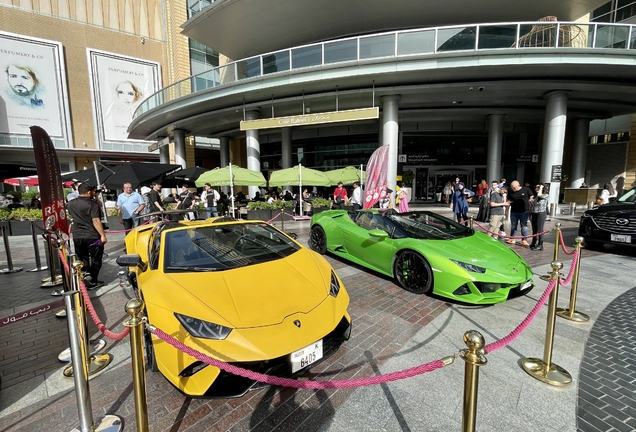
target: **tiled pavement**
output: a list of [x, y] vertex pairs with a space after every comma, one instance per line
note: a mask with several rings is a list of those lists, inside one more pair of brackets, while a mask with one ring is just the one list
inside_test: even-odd
[[[241, 398], [226, 400], [189, 399], [182, 396], [157, 373], [147, 373], [150, 431], [267, 430], [287, 431], [326, 430], [461, 430], [462, 364], [454, 365], [424, 376], [369, 388], [316, 391], [270, 388], [253, 391]], [[450, 304], [438, 299], [410, 294], [397, 287], [391, 280], [328, 256], [350, 293], [354, 327], [352, 338], [336, 354], [310, 371], [305, 377], [320, 380], [356, 378], [409, 368], [453, 353], [464, 347], [461, 338], [464, 331], [474, 328], [482, 332], [489, 342], [503, 336], [518, 324], [540, 296], [541, 282], [531, 295], [492, 308], [475, 308]], [[634, 281], [626, 277], [612, 285], [610, 279], [593, 276], [613, 266], [635, 272], [633, 252], [616, 249], [614, 254], [585, 253], [579, 302], [594, 324], [558, 324], [557, 331], [565, 327], [565, 336], [557, 334], [576, 355], [558, 356], [555, 342], [555, 362], [573, 373], [574, 386], [556, 389], [537, 382], [521, 371], [517, 364], [521, 356], [542, 357], [546, 311], [541, 312], [534, 325], [509, 348], [489, 355], [489, 365], [482, 369], [477, 430], [576, 430], [576, 394], [582, 402], [589, 388], [598, 389], [598, 384], [587, 384], [599, 375], [585, 373], [587, 369], [595, 371], [602, 359], [595, 359], [592, 369], [584, 362], [579, 375], [579, 365], [583, 356], [582, 341], [591, 327], [605, 336], [607, 329], [603, 309], [611, 299], [630, 288]], [[0, 309], [0, 378], [0, 430], [29, 431], [47, 429], [53, 432], [69, 430], [77, 425], [77, 413], [72, 382], [62, 377], [56, 355], [68, 345], [66, 323], [47, 312], [2, 326], [2, 319], [14, 313], [56, 301], [48, 289], [39, 289], [39, 281], [47, 272], [0, 275], [1, 304]], [[106, 351], [114, 356], [113, 364], [90, 381], [93, 412], [96, 420], [109, 413], [124, 417], [126, 430], [136, 429], [127, 338], [120, 342], [109, 341]], [[589, 409], [580, 401], [578, 411], [580, 430], [631, 430], [616, 425], [634, 425], [629, 396], [616, 391], [616, 383], [634, 386], [634, 375], [627, 364], [616, 363], [607, 369], [619, 371], [599, 410]], [[121, 250], [121, 235], [112, 235], [106, 251], [111, 252], [104, 268], [104, 279], [111, 284], [91, 293], [100, 318], [114, 331], [122, 331], [123, 306], [133, 292], [118, 287], [113, 259]], [[532, 264], [538, 274], [547, 272], [552, 256], [553, 238], [547, 237], [545, 251], [535, 253], [517, 246], [516, 250]], [[20, 239], [12, 250], [15, 264], [32, 268], [33, 250], [30, 239]], [[560, 220], [567, 244], [574, 244], [576, 218]], [[286, 231], [298, 232], [300, 242], [307, 242], [307, 222], [285, 223]], [[547, 401], [549, 409], [566, 413], [558, 421], [552, 415], [534, 416]], [[628, 408], [617, 410], [608, 400], [613, 396]], [[88, 330], [93, 337], [98, 335], [92, 322]], [[497, 359], [510, 357], [508, 364], [499, 365]], [[561, 302], [567, 302], [568, 289], [562, 291]], [[593, 283], [586, 286], [587, 266]], [[633, 331], [633, 320], [621, 323]], [[593, 429], [604, 423], [615, 428]], [[0, 249], [0, 268], [4, 257]], [[567, 268], [568, 258], [562, 255]]]

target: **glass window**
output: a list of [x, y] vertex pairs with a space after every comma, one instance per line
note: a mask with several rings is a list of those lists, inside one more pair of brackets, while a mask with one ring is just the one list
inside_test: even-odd
[[510, 48], [515, 46], [517, 31], [517, 25], [509, 25], [503, 26], [481, 26], [479, 29], [479, 34], [478, 49]]
[[425, 31], [418, 31], [398, 34], [398, 40], [397, 55], [403, 55], [433, 53], [435, 50], [435, 30], [427, 30]]
[[324, 46], [324, 60], [325, 64], [334, 63], [352, 60], [357, 60], [357, 38], [349, 40], [325, 43]]
[[461, 28], [442, 29], [438, 30], [437, 51], [447, 51], [470, 50], [475, 49], [475, 37], [476, 27], [459, 27]]
[[278, 52], [265, 55], [262, 56], [263, 60], [263, 74], [268, 74], [277, 72], [281, 71], [285, 71], [290, 69], [290, 57], [289, 50], [287, 50]]
[[627, 48], [627, 39], [629, 32], [629, 27], [627, 26], [598, 25], [597, 30], [595, 45], [596, 48]]
[[237, 78], [239, 79], [255, 77], [261, 75], [260, 56], [236, 62], [237, 64]]
[[322, 45], [313, 45], [309, 46], [300, 48], [292, 49], [292, 69], [295, 69], [313, 66], [322, 65]]
[[384, 35], [360, 38], [360, 59], [364, 59], [394, 56], [395, 54], [395, 34], [390, 34]]

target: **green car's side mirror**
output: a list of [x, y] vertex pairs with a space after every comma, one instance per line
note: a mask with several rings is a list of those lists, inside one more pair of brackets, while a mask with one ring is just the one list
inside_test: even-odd
[[384, 238], [388, 237], [388, 235], [385, 231], [378, 229], [374, 229], [369, 231], [369, 235], [372, 237], [379, 238]]

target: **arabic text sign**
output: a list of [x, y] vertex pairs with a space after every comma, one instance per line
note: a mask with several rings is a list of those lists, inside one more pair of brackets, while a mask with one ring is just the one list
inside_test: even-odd
[[23, 312], [19, 312], [7, 317], [0, 319], [0, 327], [20, 321], [30, 317], [36, 316], [48, 311], [53, 310], [58, 308], [64, 304], [64, 300], [58, 300], [43, 306], [37, 307], [27, 310]]
[[303, 115], [274, 118], [240, 121], [240, 131], [262, 129], [266, 129], [287, 127], [302, 126], [360, 120], [375, 119], [379, 118], [379, 107], [331, 112], [314, 113]]

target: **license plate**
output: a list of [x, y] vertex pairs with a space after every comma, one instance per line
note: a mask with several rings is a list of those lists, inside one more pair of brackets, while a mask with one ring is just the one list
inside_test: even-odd
[[619, 242], [624, 243], [631, 243], [632, 240], [630, 235], [623, 235], [611, 234], [611, 241]]
[[292, 353], [290, 356], [292, 373], [294, 373], [299, 370], [303, 369], [319, 360], [323, 357], [323, 342], [324, 341], [320, 340], [306, 347]]

